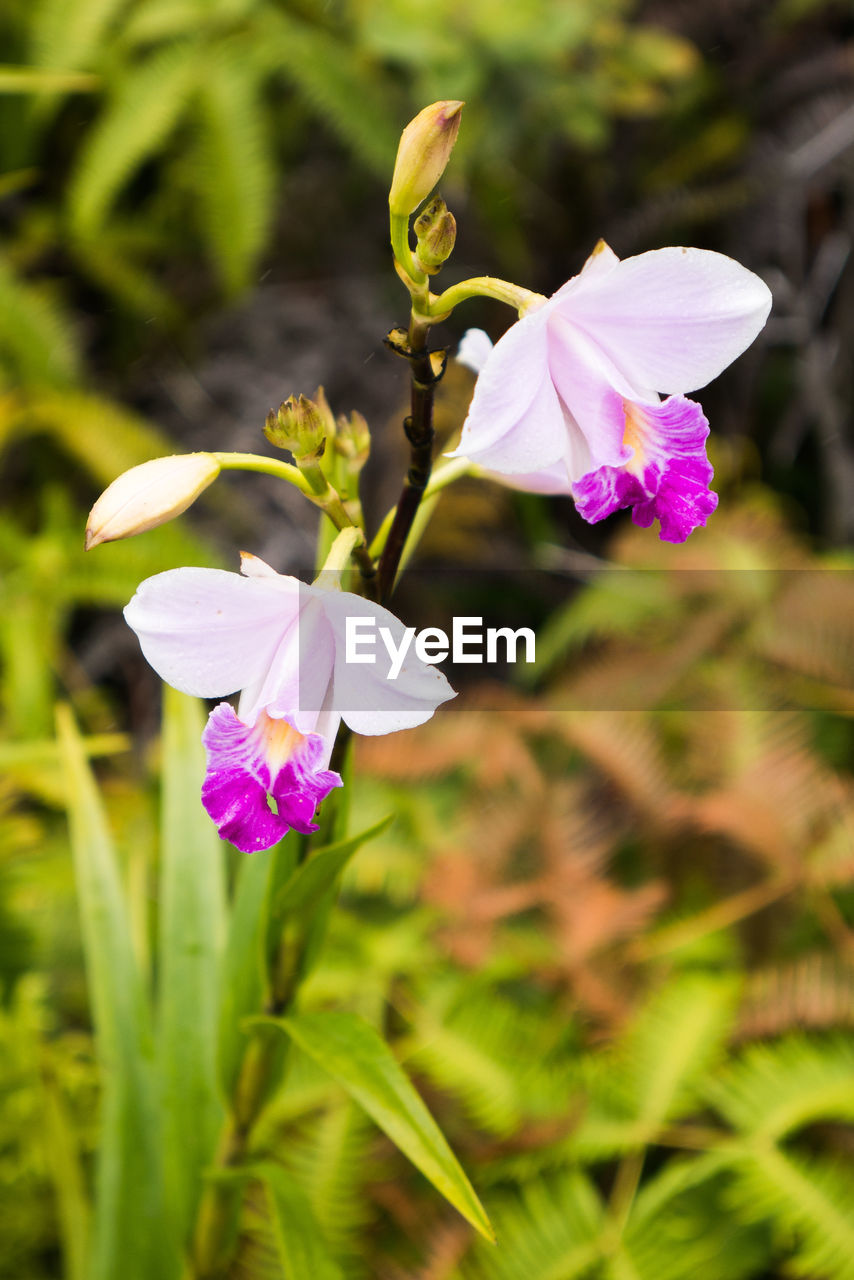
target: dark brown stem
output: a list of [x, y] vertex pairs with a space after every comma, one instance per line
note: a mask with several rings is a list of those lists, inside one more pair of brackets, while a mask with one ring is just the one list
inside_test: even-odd
[[410, 445], [410, 466], [379, 564], [378, 577], [379, 600], [384, 601], [391, 594], [406, 542], [423, 495], [431, 477], [434, 434], [433, 413], [435, 387], [442, 373], [441, 364], [438, 373], [427, 347], [427, 327], [414, 323], [410, 328], [406, 348], [393, 344], [395, 349], [408, 360], [411, 368], [411, 414], [404, 420], [404, 430]]

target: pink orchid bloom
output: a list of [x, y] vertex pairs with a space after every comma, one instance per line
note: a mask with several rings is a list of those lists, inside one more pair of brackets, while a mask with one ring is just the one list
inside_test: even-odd
[[208, 756], [201, 800], [221, 835], [245, 853], [272, 846], [291, 829], [305, 833], [315, 830], [314, 810], [342, 778], [328, 767], [340, 720], [360, 734], [377, 735], [417, 726], [430, 718], [437, 706], [455, 695], [443, 674], [407, 652], [397, 678], [389, 679], [390, 659], [380, 643], [375, 664], [348, 664], [345, 636], [348, 617], [372, 618], [378, 627], [386, 628], [399, 652], [405, 627], [387, 610], [351, 593], [311, 586], [277, 573], [257, 557], [243, 555], [241, 575], [211, 568], [179, 568], [145, 579], [124, 612], [149, 663], [168, 684], [195, 697], [217, 698], [241, 689], [237, 713], [224, 701], [212, 710], [202, 738]]
[[765, 324], [771, 305], [771, 293], [760, 278], [723, 254], [692, 248], [666, 247], [620, 261], [602, 240], [581, 271], [550, 298], [530, 307], [493, 348], [481, 330], [465, 335], [459, 357], [479, 374], [459, 447], [452, 456], [464, 456], [515, 487], [542, 492], [571, 494], [581, 515], [592, 524], [627, 506], [635, 523], [648, 528], [658, 517], [661, 539], [680, 543], [715, 510], [718, 497], [707, 488], [713, 474], [704, 449], [709, 426], [700, 406], [683, 395], [710, 382], [750, 345]]

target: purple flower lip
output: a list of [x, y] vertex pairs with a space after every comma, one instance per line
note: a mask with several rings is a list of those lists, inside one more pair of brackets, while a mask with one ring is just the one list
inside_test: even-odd
[[338, 773], [320, 767], [325, 751], [324, 739], [318, 734], [302, 735], [288, 718], [273, 719], [262, 712], [252, 728], [242, 723], [228, 703], [221, 703], [211, 714], [202, 738], [209, 762], [202, 790], [202, 803], [222, 836], [243, 852], [253, 852], [276, 843], [291, 829], [306, 834], [318, 829], [314, 817], [316, 809], [333, 788], [343, 785]]

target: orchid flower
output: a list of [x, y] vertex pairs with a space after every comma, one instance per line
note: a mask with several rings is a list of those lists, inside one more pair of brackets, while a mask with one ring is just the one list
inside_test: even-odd
[[208, 758], [201, 799], [221, 836], [246, 853], [271, 846], [291, 829], [305, 833], [317, 830], [313, 818], [317, 806], [342, 779], [327, 767], [341, 719], [357, 733], [376, 735], [413, 727], [429, 719], [437, 706], [455, 695], [443, 674], [408, 652], [395, 679], [380, 648], [374, 665], [348, 664], [345, 635], [348, 617], [372, 617], [400, 652], [404, 627], [388, 610], [347, 592], [309, 585], [279, 574], [255, 556], [242, 555], [242, 575], [209, 568], [178, 568], [144, 580], [124, 612], [149, 663], [168, 684], [197, 697], [218, 698], [241, 689], [237, 712], [225, 701], [211, 711], [202, 739]]
[[449, 456], [464, 456], [516, 487], [541, 492], [571, 494], [581, 515], [592, 524], [627, 506], [635, 523], [646, 528], [659, 518], [661, 539], [680, 543], [716, 509], [717, 497], [708, 487], [713, 473], [704, 449], [709, 426], [700, 406], [683, 394], [707, 384], [752, 343], [767, 319], [772, 295], [760, 278], [725, 255], [693, 248], [667, 247], [622, 260], [601, 240], [581, 271], [550, 298], [536, 299], [493, 348], [481, 330], [466, 334], [459, 357], [479, 374], [458, 450]]

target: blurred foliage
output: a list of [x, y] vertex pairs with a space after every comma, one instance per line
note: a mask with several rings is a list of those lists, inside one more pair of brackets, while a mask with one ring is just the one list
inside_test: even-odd
[[[153, 347], [197, 341], [194, 319], [246, 291], [268, 260], [330, 273], [385, 253], [384, 191], [401, 123], [435, 97], [469, 100], [447, 193], [499, 269], [551, 288], [604, 229], [623, 253], [682, 233], [775, 265], [779, 353], [759, 399], [731, 380], [714, 421], [757, 435], [774, 477], [806, 507], [816, 529], [840, 541], [852, 517], [842, 430], [851, 386], [847, 311], [833, 312], [848, 252], [846, 146], [812, 170], [804, 156], [840, 113], [836, 87], [850, 84], [849, 7], [827, 0], [731, 5], [630, 4], [627, 0], [386, 0], [6, 0], [0, 21], [0, 439], [4, 486], [0, 539], [0, 1278], [89, 1280], [90, 1240], [109, 1240], [111, 1206], [134, 1232], [165, 1187], [171, 1215], [137, 1247], [127, 1273], [152, 1265], [172, 1230], [186, 1234], [221, 1111], [216, 1084], [202, 1058], [220, 1020], [219, 1082], [227, 1078], [259, 994], [255, 948], [222, 945], [250, 934], [268, 881], [264, 857], [227, 861], [223, 904], [213, 877], [196, 876], [209, 931], [182, 940], [189, 856], [212, 857], [192, 778], [182, 789], [191, 840], [171, 848], [159, 835], [159, 746], [131, 757], [123, 714], [150, 727], [152, 694], [109, 622], [144, 577], [181, 563], [216, 564], [216, 552], [179, 524], [83, 557], [82, 516], [93, 495], [119, 472], [173, 445], [127, 406], [125, 365]], [[343, 1277], [395, 1280], [642, 1280], [854, 1276], [854, 1221], [850, 1193], [854, 1080], [854, 823], [851, 559], [811, 552], [766, 496], [723, 502], [711, 528], [676, 552], [635, 533], [621, 534], [602, 560], [557, 549], [541, 502], [515, 507], [526, 552], [568, 579], [570, 598], [543, 630], [531, 688], [478, 690], [417, 733], [362, 744], [351, 828], [362, 831], [391, 809], [397, 820], [346, 868], [343, 903], [305, 990], [305, 1009], [335, 1006], [383, 1030], [472, 1177], [499, 1232], [500, 1248], [481, 1245], [352, 1100], [298, 1049], [253, 1133], [234, 1278], [281, 1276], [280, 1215], [294, 1212]], [[68, 861], [66, 768], [51, 731], [58, 692], [83, 724], [76, 779], [97, 768], [87, 836], [109, 883], [110, 935]], [[473, 547], [472, 520], [507, 512], [475, 487], [444, 497], [433, 550]], [[116, 1125], [139, 1134], [133, 1164], [116, 1170]]]
[[[26, 372], [47, 342], [55, 381], [69, 380], [73, 372], [74, 335], [55, 287], [57, 269], [150, 324], [174, 326], [182, 307], [204, 292], [200, 246], [222, 292], [232, 294], [248, 285], [273, 226], [275, 208], [293, 170], [311, 166], [318, 147], [317, 124], [376, 180], [376, 195], [391, 169], [400, 125], [426, 102], [447, 96], [471, 99], [456, 170], [488, 216], [499, 188], [506, 193], [508, 168], [522, 162], [532, 182], [557, 141], [601, 149], [615, 117], [661, 111], [671, 88], [697, 69], [697, 55], [688, 42], [661, 29], [634, 23], [626, 0], [568, 4], [555, 0], [493, 5], [398, 0], [381, 6], [354, 0], [330, 4], [265, 0], [132, 0], [41, 0], [8, 6], [3, 20], [4, 47], [17, 57], [0, 88], [0, 165], [7, 204], [0, 350], [16, 372]], [[507, 236], [520, 208], [510, 206], [501, 215]], [[23, 325], [39, 338], [35, 355], [28, 354]]]
[[[346, 1277], [386, 1276], [420, 1280], [517, 1280], [522, 1276], [667, 1278], [800, 1274], [818, 1280], [850, 1277], [854, 1220], [847, 1192], [854, 1118], [854, 810], [850, 564], [843, 556], [815, 557], [786, 529], [766, 497], [726, 510], [685, 549], [653, 545], [641, 530], [626, 530], [609, 559], [555, 616], [535, 673], [539, 693], [484, 687], [418, 731], [359, 742], [360, 785], [350, 793], [356, 831], [392, 809], [396, 822], [361, 849], [344, 873], [343, 903], [302, 995], [302, 1009], [350, 1009], [385, 1030], [472, 1177], [498, 1232], [499, 1247], [477, 1243], [329, 1077], [298, 1049], [250, 1139], [252, 1166], [297, 1180], [322, 1247]], [[2, 865], [17, 868], [6, 895], [9, 916], [30, 938], [34, 976], [13, 983], [2, 1032], [16, 1048], [2, 1060], [4, 1180], [17, 1187], [16, 1213], [6, 1228], [10, 1278], [58, 1274], [57, 1249], [69, 1260], [82, 1245], [68, 1229], [68, 1200], [88, 1202], [96, 1085], [76, 943], [56, 984], [56, 931], [71, 891], [55, 805], [10, 758], [8, 778], [20, 810]], [[156, 841], [156, 756], [142, 792], [116, 756], [103, 773], [103, 795], [116, 833], [126, 928], [146, 992], [161, 965], [170, 855]], [[236, 1277], [284, 1276], [275, 1238], [276, 1201], [250, 1181], [244, 1199]], [[34, 918], [29, 909], [35, 878], [64, 881]], [[261, 854], [239, 861], [239, 886], [267, 875]], [[186, 822], [196, 790], [175, 779]], [[50, 741], [36, 745], [45, 765], [59, 760]], [[230, 961], [221, 998], [233, 1015]], [[92, 737], [87, 749], [96, 756], [111, 746]], [[45, 1083], [54, 1090], [54, 1111], [44, 1110]], [[177, 1040], [184, 1072], [190, 1048]], [[62, 1125], [61, 1150], [49, 1125]]]

